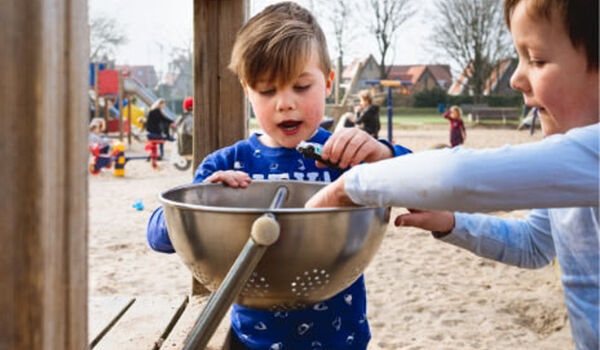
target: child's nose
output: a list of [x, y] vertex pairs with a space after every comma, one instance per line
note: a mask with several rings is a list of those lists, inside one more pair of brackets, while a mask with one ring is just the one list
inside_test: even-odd
[[526, 69], [523, 63], [519, 62], [519, 63], [515, 71], [511, 77], [510, 82], [510, 86], [514, 89], [523, 93], [529, 92], [530, 88], [526, 73]]
[[283, 92], [278, 95], [277, 106], [277, 110], [280, 111], [285, 111], [294, 109], [294, 102], [293, 97], [289, 94], [285, 92]]

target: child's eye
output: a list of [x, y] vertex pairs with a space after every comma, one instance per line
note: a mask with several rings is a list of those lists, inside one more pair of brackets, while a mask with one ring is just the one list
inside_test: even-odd
[[307, 85], [298, 85], [294, 86], [294, 90], [302, 92], [303, 91], [307, 90], [312, 86], [309, 84]]
[[266, 96], [270, 96], [274, 94], [276, 90], [274, 89], [267, 89], [263, 90], [259, 90], [259, 94]]
[[546, 62], [538, 59], [529, 59], [529, 64], [535, 67], [540, 67], [544, 65], [545, 63]]

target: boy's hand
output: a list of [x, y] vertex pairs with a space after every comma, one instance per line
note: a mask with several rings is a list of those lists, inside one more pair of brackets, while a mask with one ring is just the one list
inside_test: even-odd
[[345, 190], [343, 177], [340, 177], [332, 183], [322, 188], [305, 203], [305, 208], [339, 207], [356, 206], [352, 201]]
[[323, 148], [322, 158], [336, 164], [343, 169], [350, 166], [354, 166], [362, 162], [373, 162], [389, 158], [393, 156], [391, 149], [382, 143], [378, 141], [364, 131], [357, 128], [344, 128], [334, 133], [325, 144]]
[[204, 182], [214, 183], [221, 182], [231, 187], [235, 187], [246, 188], [251, 183], [251, 179], [247, 173], [241, 171], [229, 170], [224, 171], [218, 171], [214, 173], [205, 179]]
[[447, 211], [425, 211], [413, 209], [408, 209], [410, 213], [399, 215], [394, 222], [395, 226], [404, 226], [417, 227], [428, 231], [449, 232], [454, 228], [455, 224], [454, 213]]

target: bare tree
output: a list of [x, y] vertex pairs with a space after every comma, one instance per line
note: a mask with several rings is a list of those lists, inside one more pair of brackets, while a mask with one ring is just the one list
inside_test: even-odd
[[190, 40], [187, 44], [180, 46], [176, 46], [171, 49], [171, 60], [169, 64], [169, 74], [172, 74], [174, 79], [174, 92], [173, 90], [174, 97], [182, 98], [186, 96], [191, 96], [193, 93], [193, 41]]
[[352, 16], [352, 8], [353, 4], [347, 0], [336, 0], [330, 3], [329, 20], [332, 26], [334, 49], [337, 54], [336, 70], [335, 97], [335, 103], [338, 104], [340, 100], [340, 94], [339, 87], [341, 83], [341, 76], [343, 69], [344, 56], [347, 48], [353, 38], [350, 34], [350, 22], [349, 20]]
[[413, 7], [413, 0], [368, 0], [367, 10], [372, 13], [371, 19], [367, 24], [368, 31], [375, 36], [377, 43], [380, 56], [379, 60], [380, 78], [383, 79], [388, 75], [390, 68], [386, 66], [387, 57], [394, 42], [394, 38], [399, 28], [412, 16], [417, 12]]
[[115, 50], [121, 45], [127, 42], [127, 38], [123, 30], [114, 18], [104, 17], [97, 17], [90, 20], [90, 61], [107, 60], [114, 58]]
[[436, 4], [437, 12], [436, 20], [433, 30], [431, 40], [439, 50], [460, 66], [467, 79], [467, 92], [475, 96], [476, 101], [479, 101], [483, 93], [486, 81], [494, 68], [500, 61], [512, 55], [512, 47], [508, 33], [503, 22], [501, 1], [495, 0], [438, 0]]

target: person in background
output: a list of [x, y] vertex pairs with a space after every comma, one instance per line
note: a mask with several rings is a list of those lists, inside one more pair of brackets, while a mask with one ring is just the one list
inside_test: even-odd
[[459, 145], [463, 144], [466, 138], [466, 131], [462, 117], [462, 111], [459, 106], [454, 105], [449, 108], [442, 116], [450, 121], [450, 141], [451, 147], [455, 147]]
[[369, 90], [363, 90], [359, 92], [360, 104], [355, 107], [354, 111], [354, 115], [349, 116], [348, 120], [358, 127], [366, 132], [374, 138], [378, 138], [378, 133], [380, 129], [379, 110], [379, 106], [373, 103], [372, 95]]
[[[558, 258], [566, 305], [576, 350], [599, 349], [600, 285], [600, 133], [598, 51], [598, 1], [560, 0], [504, 0], [504, 11], [506, 22], [511, 32], [519, 60], [518, 66], [511, 79], [511, 86], [522, 93], [526, 104], [537, 109], [544, 136], [542, 141], [493, 149], [473, 150], [461, 148], [428, 151], [371, 164], [357, 166], [323, 189], [307, 202], [306, 207], [325, 207], [356, 204], [413, 208], [395, 219], [395, 225], [418, 227], [432, 232], [435, 238], [470, 251], [480, 256], [524, 268], [539, 268]], [[489, 215], [469, 213], [533, 208], [526, 219], [507, 219]], [[331, 156], [324, 149], [323, 158]]]
[[106, 155], [110, 153], [111, 145], [112, 141], [108, 138], [101, 135], [106, 129], [106, 124], [104, 119], [100, 118], [93, 118], [90, 123], [88, 129], [89, 129], [88, 142], [89, 147], [99, 147], [101, 155]]
[[[173, 121], [166, 117], [162, 110], [166, 107], [166, 102], [164, 98], [160, 98], [152, 104], [147, 116], [146, 121], [147, 138], [150, 140], [160, 140], [175, 141], [170, 135], [169, 128], [173, 125]], [[160, 155], [161, 159], [164, 155], [164, 143], [159, 144]]]

